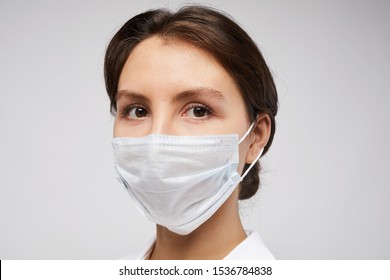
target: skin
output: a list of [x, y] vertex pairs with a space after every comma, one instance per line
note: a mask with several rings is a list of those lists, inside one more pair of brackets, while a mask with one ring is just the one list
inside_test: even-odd
[[[211, 54], [184, 41], [176, 39], [162, 39], [156, 35], [143, 41], [133, 50], [125, 64], [119, 79], [117, 99], [117, 112], [114, 125], [114, 137], [140, 137], [150, 134], [189, 135], [231, 134], [239, 134], [241, 139], [249, 127], [250, 123], [241, 93], [230, 75], [215, 59]], [[239, 186], [217, 211], [212, 217], [191, 233], [187, 235], [177, 235], [161, 225], [156, 225], [157, 231], [156, 243], [149, 259], [222, 259], [241, 242], [245, 239], [246, 235], [240, 220], [238, 208], [238, 194]], [[258, 115], [255, 126], [249, 136], [239, 145], [240, 162], [238, 170], [242, 172], [244, 164], [253, 162], [260, 151], [266, 144], [269, 138], [271, 123], [268, 115]]]

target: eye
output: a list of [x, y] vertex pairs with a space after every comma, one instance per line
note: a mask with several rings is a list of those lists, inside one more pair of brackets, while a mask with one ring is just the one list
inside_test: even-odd
[[200, 104], [191, 104], [186, 108], [185, 115], [192, 118], [206, 118], [210, 116], [212, 112], [211, 111], [207, 106]]
[[147, 110], [147, 109], [140, 105], [131, 105], [124, 109], [124, 110], [122, 114], [126, 117], [132, 119], [138, 119], [146, 117], [150, 114], [149, 113]]

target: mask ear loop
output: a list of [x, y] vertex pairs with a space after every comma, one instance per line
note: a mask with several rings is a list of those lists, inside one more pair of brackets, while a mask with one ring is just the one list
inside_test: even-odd
[[242, 181], [247, 174], [248, 174], [251, 169], [257, 162], [261, 156], [263, 152], [264, 148], [262, 148], [259, 153], [257, 157], [256, 158], [246, 170], [242, 176], [241, 175]]
[[253, 122], [250, 127], [249, 127], [247, 131], [244, 135], [239, 141], [238, 144], [241, 144], [244, 139], [248, 136], [254, 126], [255, 122]]
[[[261, 156], [264, 149], [265, 148], [262, 148], [259, 153], [257, 157], [256, 158], [246, 170], [242, 176], [241, 177], [242, 181], [247, 174], [248, 174], [251, 169], [257, 162]], [[247, 137], [253, 128], [255, 124], [255, 122], [253, 122], [245, 134], [241, 139], [238, 144], [241, 144], [243, 140]], [[256, 118], [257, 120], [257, 117]]]

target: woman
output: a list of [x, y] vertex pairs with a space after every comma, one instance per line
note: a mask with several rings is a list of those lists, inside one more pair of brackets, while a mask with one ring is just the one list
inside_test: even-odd
[[174, 13], [164, 10], [153, 10], [133, 17], [115, 34], [108, 47], [105, 59], [105, 77], [106, 87], [111, 103], [111, 110], [115, 117], [113, 146], [117, 173], [138, 208], [151, 220], [156, 223], [156, 237], [135, 259], [273, 259], [272, 255], [265, 246], [257, 233], [243, 228], [238, 212], [238, 200], [252, 198], [259, 186], [259, 157], [267, 152], [272, 142], [275, 131], [275, 118], [277, 111], [277, 93], [271, 74], [259, 50], [247, 34], [228, 17], [219, 12], [206, 7], [187, 6]]

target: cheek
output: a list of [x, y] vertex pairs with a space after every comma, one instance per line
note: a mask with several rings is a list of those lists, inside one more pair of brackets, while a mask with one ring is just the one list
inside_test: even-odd
[[116, 137], [118, 137], [118, 131], [116, 126], [114, 122], [113, 131], [113, 135], [114, 139]]
[[113, 137], [122, 137], [126, 136], [124, 134], [124, 130], [120, 124], [120, 123], [117, 119], [117, 117], [114, 122], [113, 129]]
[[246, 162], [245, 160], [246, 158], [247, 153], [249, 149], [249, 146], [248, 141], [243, 141], [239, 146], [239, 165], [238, 170], [241, 175], [242, 173], [242, 171]]

